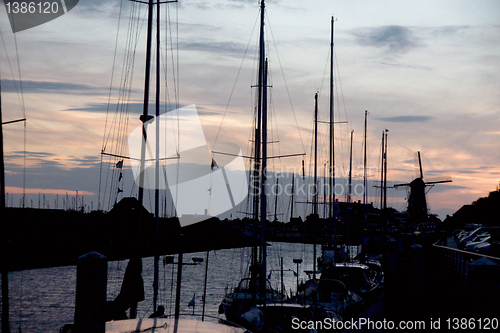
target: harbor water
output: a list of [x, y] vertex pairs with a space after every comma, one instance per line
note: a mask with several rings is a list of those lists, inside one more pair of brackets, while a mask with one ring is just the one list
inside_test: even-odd
[[[11, 332], [57, 332], [65, 324], [73, 322], [75, 306], [76, 266], [9, 272], [10, 320]], [[234, 288], [243, 277], [247, 277], [251, 255], [251, 248], [236, 248], [209, 252], [205, 316], [225, 318], [218, 314], [218, 308], [226, 292]], [[280, 261], [283, 257], [283, 279], [287, 295], [296, 291], [297, 278], [294, 273], [298, 269], [293, 259], [304, 259], [299, 266], [299, 281], [305, 280], [307, 276], [304, 272], [313, 269], [313, 245], [309, 244], [271, 242], [268, 248], [268, 267], [267, 274], [274, 288], [280, 289], [281, 273]], [[181, 314], [202, 314], [202, 301], [207, 257], [207, 252], [183, 254], [184, 263], [193, 263], [192, 258], [203, 258], [203, 263], [195, 265], [184, 265], [182, 273], [182, 284], [180, 308]], [[160, 268], [160, 288], [158, 305], [164, 305], [166, 314], [173, 315], [174, 311], [177, 265], [163, 263], [163, 257], [161, 257]], [[147, 318], [153, 311], [153, 258], [143, 258], [143, 276], [146, 299], [138, 305], [138, 318]], [[107, 300], [111, 301], [118, 295], [128, 260], [108, 262]], [[194, 296], [195, 307], [187, 307]], [[320, 256], [320, 246], [317, 244], [317, 255]], [[177, 263], [177, 254], [173, 259]]]

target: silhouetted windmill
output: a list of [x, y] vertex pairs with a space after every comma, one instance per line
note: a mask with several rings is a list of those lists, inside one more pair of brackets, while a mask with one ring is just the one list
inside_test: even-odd
[[422, 163], [421, 164], [420, 150], [418, 153], [418, 161], [419, 165], [420, 177], [415, 178], [414, 180], [409, 183], [403, 184], [395, 184], [394, 187], [409, 186], [410, 190], [408, 201], [408, 206], [407, 210], [410, 215], [411, 221], [419, 221], [423, 222], [427, 220], [428, 212], [427, 207], [426, 196], [426, 192], [425, 188], [428, 186], [432, 186], [436, 184], [443, 183], [451, 182], [451, 179], [441, 180], [435, 181], [425, 182], [423, 178]]

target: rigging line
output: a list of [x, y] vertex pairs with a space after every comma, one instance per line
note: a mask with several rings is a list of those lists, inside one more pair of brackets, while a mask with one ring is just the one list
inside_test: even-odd
[[[173, 86], [174, 90], [174, 101], [175, 109], [179, 109], [180, 105], [180, 86], [179, 73], [180, 67], [179, 63], [178, 40], [178, 32], [179, 28], [178, 24], [178, 3], [176, 3], [176, 48], [175, 59], [174, 56], [174, 52], [171, 52], [172, 72], [172, 78], [174, 82]], [[168, 41], [168, 37], [170, 34], [170, 46], [171, 50], [174, 50], [173, 35], [171, 21], [170, 11], [167, 10], [169, 6], [165, 6], [167, 20], [165, 28], [165, 37]], [[170, 106], [170, 95], [168, 89], [168, 59], [165, 65], [165, 92], [166, 98]], [[175, 135], [173, 137], [175, 145], [177, 148], [177, 154], [181, 146], [179, 145], [178, 139]], [[172, 124], [172, 128], [175, 129], [173, 122]], [[177, 116], [177, 122], [179, 125], [179, 120]], [[165, 154], [167, 148], [165, 144]], [[165, 136], [166, 138], [166, 131]]]
[[[128, 128], [128, 124], [130, 109], [130, 103], [132, 92], [132, 80], [135, 62], [135, 56], [139, 40], [140, 32], [144, 25], [144, 17], [141, 21], [140, 16], [141, 7], [134, 3], [131, 9], [129, 17], [129, 25], [127, 37], [127, 45], [126, 52], [124, 55], [124, 63], [125, 65], [122, 70], [122, 77], [121, 81], [123, 82], [116, 110], [115, 117], [115, 121], [118, 125], [113, 132], [116, 137], [114, 150], [118, 152], [124, 152], [126, 148], [126, 129]], [[112, 191], [116, 200], [118, 196], [117, 189], [118, 184], [114, 183]], [[112, 180], [115, 177], [116, 170], [113, 170]], [[110, 203], [112, 198], [110, 197]], [[146, 15], [146, 10], [144, 15]]]
[[172, 110], [175, 104], [175, 108], [178, 108], [177, 87], [176, 64], [173, 51], [170, 53], [172, 66], [172, 78], [174, 82], [173, 86], [174, 92], [174, 101], [172, 104], [170, 97], [169, 87], [168, 80], [169, 69], [168, 64], [168, 49], [169, 35], [170, 37], [170, 49], [174, 51], [173, 42], [173, 35], [172, 31], [171, 22], [170, 12], [167, 5], [165, 8], [165, 15], [166, 19], [165, 26], [165, 37], [166, 55], [164, 60], [163, 55], [161, 60], [164, 70], [164, 81], [165, 87], [164, 91], [166, 104], [165, 107], [165, 114], [168, 110], [168, 109]]
[[[175, 6], [176, 6], [176, 68], [177, 70], [176, 75], [173, 76], [174, 81], [175, 95], [176, 108], [180, 108], [180, 72], [179, 51], [179, 20], [178, 1]], [[173, 56], [173, 51], [172, 54]]]
[[[19, 55], [16, 35], [14, 32], [14, 38], [16, 54], [19, 81], [20, 89], [20, 104], [24, 121], [23, 130], [23, 189], [22, 204], [22, 208], [25, 208], [26, 190], [26, 172], [27, 140], [26, 112], [24, 98], [22, 80]], [[5, 48], [8, 62], [10, 67], [10, 62], [4, 40], [0, 29], [0, 34]], [[15, 85], [16, 89], [17, 92], [17, 85]], [[13, 74], [11, 67], [11, 72], [13, 76]], [[19, 91], [18, 93], [18, 100], [19, 98]]]
[[[177, 91], [176, 101], [177, 105], [177, 133], [176, 152], [179, 156], [180, 148], [180, 140], [181, 142], [180, 133], [180, 122], [179, 111], [178, 89], [175, 88], [180, 88], [179, 84], [179, 80], [177, 80], [177, 84], [174, 83], [174, 87], [174, 91]], [[173, 206], [177, 207], [178, 201], [178, 188], [180, 173], [180, 159], [177, 159], [176, 168], [176, 182], [175, 189], [176, 191], [175, 198], [176, 199], [172, 198]], [[179, 56], [177, 51], [177, 62], [176, 66], [177, 70], [177, 76], [179, 72]], [[177, 49], [178, 51], [178, 22], [177, 25]], [[178, 8], [176, 11], [177, 23], [178, 21]], [[174, 81], [175, 83], [175, 74], [174, 76]], [[175, 215], [177, 215], [177, 209]], [[174, 139], [175, 141], [175, 134]], [[173, 52], [172, 55], [173, 58]], [[172, 62], [173, 65], [173, 59]]]
[[[122, 70], [121, 81], [122, 82], [117, 104], [115, 116], [115, 122], [118, 116], [123, 120], [123, 115], [117, 111], [123, 112], [123, 103], [126, 101], [130, 101], [133, 71], [135, 62], [135, 54], [137, 47], [140, 33], [139, 24], [140, 23], [139, 14], [135, 15], [137, 7], [136, 3], [133, 4], [129, 16], [129, 22], [126, 45], [126, 50], [123, 63], [125, 64]], [[117, 134], [116, 130], [120, 131], [120, 126], [118, 129], [114, 129], [113, 133]], [[128, 111], [129, 105], [125, 105], [125, 110]], [[112, 132], [108, 136], [108, 140]], [[135, 33], [135, 39], [133, 37]]]
[[338, 64], [338, 60], [335, 49], [334, 47], [334, 55], [335, 65], [337, 73], [337, 75], [340, 87], [343, 105], [344, 107], [344, 111], [346, 119], [347, 122], [348, 120], [347, 110], [343, 93], [343, 89], [341, 81], [340, 70]]
[[[7, 60], [11, 74], [13, 79], [12, 81], [14, 85], [17, 95], [18, 99], [22, 109], [23, 109], [19, 91], [18, 88], [15, 78], [12, 66], [7, 48], [5, 42], [2, 31], [0, 29], [0, 36], [2, 40], [2, 44], [3, 44], [6, 55]], [[23, 114], [24, 116], [24, 112], [23, 110]]]
[[326, 58], [326, 62], [325, 64], [323, 76], [321, 82], [320, 87], [318, 93], [319, 91], [319, 98], [318, 96], [319, 100], [322, 94], [321, 93], [321, 90], [322, 92], [324, 82], [327, 75], [328, 66], [330, 58], [330, 50], [328, 50], [328, 54]]
[[250, 43], [254, 33], [260, 14], [259, 14], [255, 22], [249, 39], [239, 68], [232, 88], [229, 98], [224, 111], [223, 116], [216, 135], [214, 142], [213, 149], [215, 149], [220, 132], [230, 104], [236, 85], [243, 66], [244, 61], [248, 52]]
[[[126, 100], [127, 82], [127, 76], [130, 71], [127, 66], [130, 66], [131, 62], [130, 60], [132, 52], [132, 36], [134, 29], [134, 19], [137, 6], [135, 3], [130, 8], [126, 41], [126, 51], [123, 56], [124, 58], [123, 63], [125, 64], [122, 70], [120, 81], [121, 83], [113, 120], [113, 124], [115, 124], [109, 132], [105, 142], [109, 141], [111, 136], [115, 136], [117, 139], [115, 142], [115, 146], [114, 150], [117, 151], [117, 147], [120, 143], [120, 125], [123, 121], [123, 113], [124, 109], [121, 101]], [[104, 194], [106, 196], [110, 169], [108, 167], [107, 173]], [[108, 204], [108, 208], [110, 207], [112, 198], [110, 193]], [[106, 201], [104, 197], [103, 202]], [[116, 159], [114, 161], [116, 164]]]
[[23, 118], [26, 118], [25, 106], [23, 90], [22, 79], [20, 66], [20, 62], [18, 48], [17, 38], [15, 32], [14, 34], [14, 38], [16, 54], [17, 63], [20, 88], [21, 98], [21, 107], [23, 114]]
[[[117, 32], [115, 42], [115, 46], [113, 60], [112, 70], [110, 82], [110, 87], [108, 97], [108, 101], [106, 113], [104, 130], [103, 141], [101, 151], [105, 151], [105, 139], [108, 121], [110, 105], [112, 89], [113, 80], [115, 67], [116, 56], [118, 43], [119, 32], [121, 19], [122, 8], [123, 0], [120, 3]], [[100, 159], [99, 185], [98, 188], [98, 210], [100, 210], [100, 203], [102, 176], [103, 157], [101, 154]]]
[[176, 4], [176, 52], [176, 57], [177, 59], [176, 64], [177, 72], [177, 76], [174, 76], [174, 79], [177, 78], [177, 83], [175, 84], [174, 82], [174, 87], [176, 87], [176, 108], [180, 108], [180, 74], [179, 53], [179, 5], [177, 1]]
[[277, 48], [276, 41], [274, 37], [273, 31], [271, 27], [270, 21], [266, 14], [268, 24], [270, 33], [274, 44], [278, 61], [283, 78], [285, 87], [290, 104], [297, 128], [297, 130], [299, 134], [299, 138], [300, 138], [303, 151], [304, 152], [306, 151], [305, 147], [299, 127], [295, 111], [293, 105], [290, 93], [287, 82], [285, 77], [283, 68], [279, 54]]
[[106, 112], [105, 124], [104, 129], [103, 141], [101, 150], [104, 151], [106, 146], [106, 134], [108, 123], [109, 114], [111, 97], [113, 82], [115, 68], [116, 62], [116, 58], [118, 42], [120, 28], [122, 9], [123, 0], [120, 3], [117, 32], [116, 33], [115, 46], [113, 58], [112, 69], [110, 81], [110, 86], [108, 96], [108, 102]]
[[[336, 72], [335, 79], [338, 80], [338, 84], [335, 85], [335, 90], [337, 95], [339, 95], [339, 86], [340, 88], [340, 95], [342, 100], [344, 111], [344, 113], [346, 121], [348, 121], [347, 111], [345, 103], [345, 100], [343, 96], [343, 89], [342, 87], [340, 73], [337, 58], [336, 51], [334, 47], [333, 57], [335, 64], [335, 70]], [[336, 139], [336, 140], [340, 140], [340, 154], [342, 163], [344, 163], [345, 163], [345, 153], [344, 148], [343, 137], [341, 134], [340, 139]], [[338, 119], [341, 119], [340, 114], [340, 98], [337, 98], [336, 101], [337, 108], [336, 109], [338, 112]], [[345, 164], [344, 164], [344, 168], [345, 168]]]

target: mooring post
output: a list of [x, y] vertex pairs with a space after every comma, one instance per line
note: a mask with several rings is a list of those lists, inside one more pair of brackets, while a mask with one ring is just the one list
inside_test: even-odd
[[107, 258], [99, 253], [92, 251], [78, 258], [77, 271], [76, 296], [75, 309], [75, 327], [77, 332], [96, 333], [105, 333], [105, 310], [107, 282]]

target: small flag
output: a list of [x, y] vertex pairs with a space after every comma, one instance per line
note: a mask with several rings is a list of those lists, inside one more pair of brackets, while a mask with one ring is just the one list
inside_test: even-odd
[[123, 165], [123, 160], [120, 161], [116, 163], [116, 168], [121, 169], [122, 169]]
[[212, 172], [215, 168], [218, 168], [218, 166], [215, 160], [212, 158], [211, 168]]
[[192, 299], [188, 304], [188, 307], [195, 307], [195, 293]]
[[119, 188], [118, 187], [118, 192], [116, 193], [120, 193], [124, 191], [123, 190]]
[[118, 182], [120, 182], [123, 176], [122, 172], [121, 171], [119, 177]]

